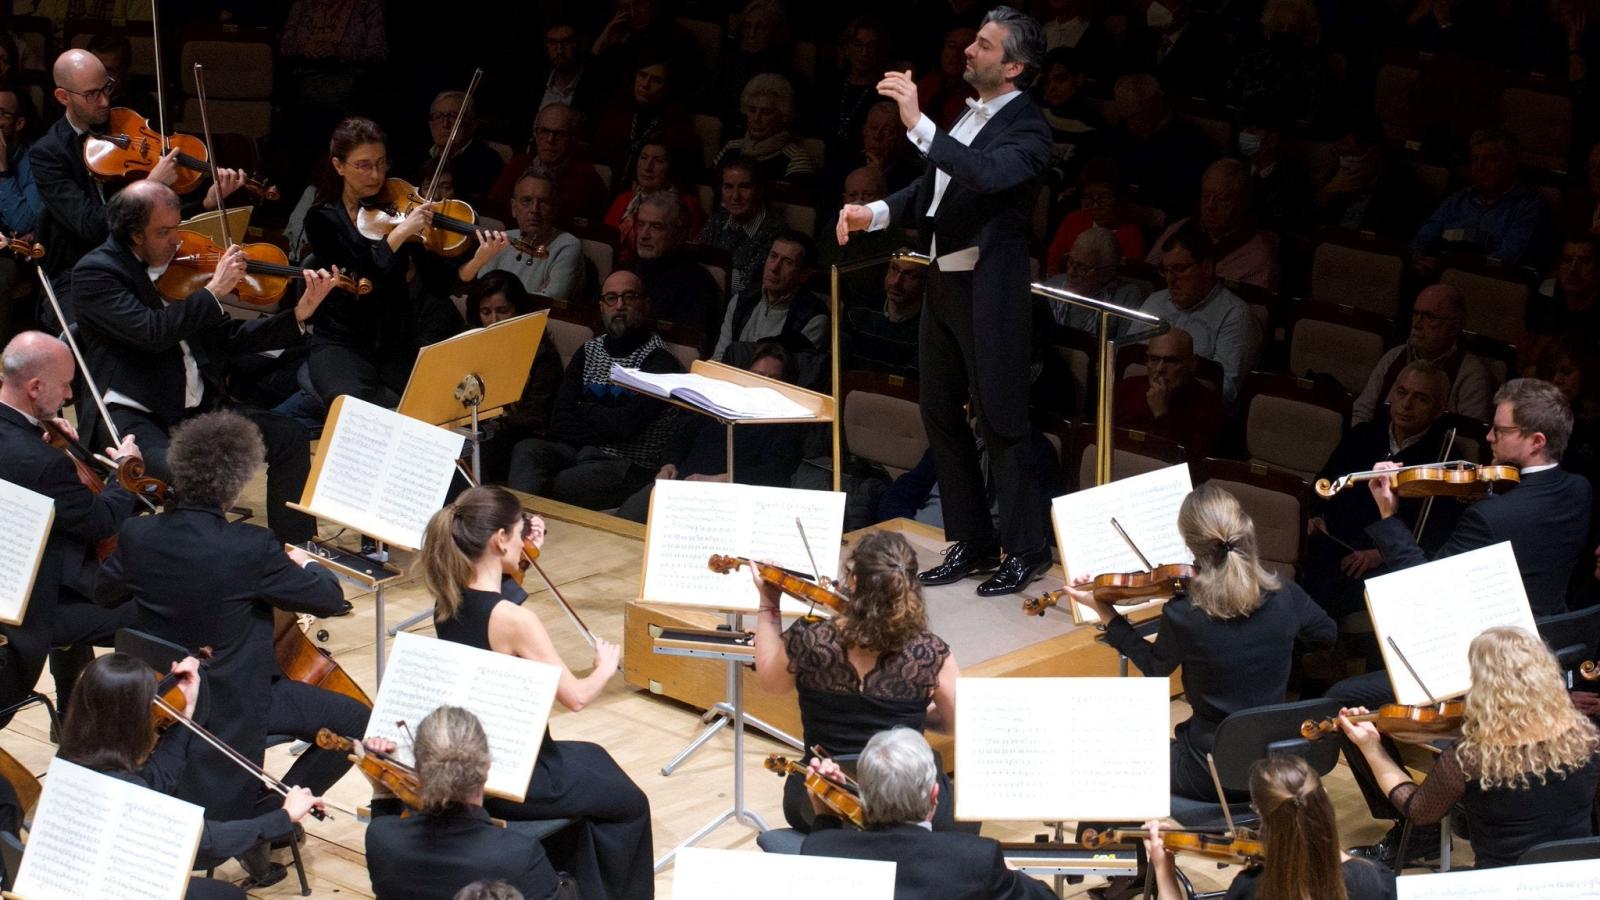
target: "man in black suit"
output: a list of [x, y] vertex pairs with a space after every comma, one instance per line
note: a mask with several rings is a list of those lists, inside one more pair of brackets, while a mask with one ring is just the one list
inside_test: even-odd
[[[1054, 897], [1052, 890], [1042, 882], [1007, 868], [997, 841], [965, 832], [931, 830], [931, 821], [938, 801], [939, 789], [934, 755], [923, 736], [910, 728], [900, 727], [875, 734], [867, 743], [856, 766], [866, 829], [845, 829], [832, 812], [813, 799], [817, 814], [813, 831], [805, 839], [799, 853], [807, 855], [896, 862], [894, 900], [1042, 900]], [[813, 760], [812, 768], [837, 782], [840, 770], [832, 760]]]
[[[107, 639], [132, 620], [126, 611], [105, 610], [91, 602], [97, 565], [93, 549], [99, 541], [115, 536], [121, 523], [134, 512], [135, 497], [112, 481], [97, 495], [78, 479], [72, 462], [63, 451], [52, 448], [43, 439], [43, 422], [51, 421], [75, 439], [73, 427], [59, 416], [62, 404], [71, 399], [75, 366], [69, 348], [43, 332], [22, 332], [4, 347], [0, 398], [0, 478], [54, 500], [54, 520], [21, 625], [0, 625], [6, 643], [0, 650], [0, 710], [20, 701], [35, 685], [48, 653], [62, 702], [75, 679], [79, 653], [50, 654], [50, 647], [83, 647]], [[106, 451], [111, 457], [140, 456], [136, 440], [129, 434], [118, 448]]]
[[[926, 287], [920, 337], [921, 407], [940, 484], [947, 538], [955, 542], [943, 562], [920, 576], [924, 584], [949, 584], [977, 572], [1000, 570], [977, 589], [982, 596], [1019, 592], [1049, 568], [1050, 554], [1038, 515], [1040, 482], [1027, 454], [1029, 377], [1033, 344], [1028, 256], [1029, 214], [1036, 199], [1039, 179], [1053, 152], [1050, 128], [1032, 99], [1023, 92], [1036, 76], [1044, 56], [1043, 30], [1033, 18], [1003, 6], [992, 9], [967, 53], [966, 79], [980, 95], [949, 133], [941, 132], [919, 110], [916, 86], [907, 73], [890, 72], [877, 88], [896, 102], [908, 137], [932, 162], [923, 177], [883, 201], [842, 208], [835, 233], [842, 246], [852, 231], [879, 230], [892, 223], [917, 229], [935, 259]], [[1002, 523], [997, 542], [975, 440], [964, 409], [974, 396], [979, 429], [990, 455]]]
[[[125, 188], [107, 203], [106, 216], [112, 234], [79, 261], [73, 272], [80, 340], [88, 364], [120, 433], [137, 435], [150, 473], [166, 478], [167, 431], [186, 417], [220, 406], [226, 397], [221, 372], [231, 356], [287, 347], [301, 340], [306, 323], [333, 286], [332, 276], [325, 271], [303, 271], [306, 289], [293, 309], [247, 322], [231, 319], [219, 300], [233, 290], [246, 270], [242, 248], [232, 245], [221, 256], [207, 284], [184, 299], [169, 303], [159, 296], [153, 281], [171, 262], [179, 245], [180, 200], [167, 185], [148, 179]], [[299, 543], [315, 535], [315, 520], [284, 505], [299, 498], [309, 471], [309, 433], [292, 419], [260, 412], [246, 412], [262, 431], [268, 447], [267, 521], [284, 542]]]

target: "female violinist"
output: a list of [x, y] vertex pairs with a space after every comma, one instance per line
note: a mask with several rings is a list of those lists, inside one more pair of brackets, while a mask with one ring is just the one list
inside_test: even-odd
[[[460, 889], [481, 878], [503, 878], [531, 900], [554, 900], [559, 889], [558, 877], [539, 840], [495, 825], [484, 807], [484, 788], [490, 764], [488, 740], [478, 718], [467, 709], [441, 705], [416, 725], [413, 749], [421, 806], [402, 818], [400, 802], [374, 780], [373, 818], [366, 832], [366, 860], [375, 900], [451, 900]], [[369, 748], [391, 753], [395, 747], [381, 739], [369, 739], [367, 749], [356, 743], [352, 751], [360, 756]]]
[[1255, 525], [1231, 494], [1214, 485], [1201, 485], [1184, 499], [1178, 515], [1178, 530], [1194, 557], [1196, 571], [1185, 594], [1177, 595], [1165, 605], [1154, 645], [1145, 640], [1111, 604], [1096, 600], [1089, 591], [1071, 588], [1073, 598], [1095, 608], [1106, 630], [1105, 642], [1130, 659], [1146, 677], [1165, 677], [1181, 666], [1184, 692], [1195, 714], [1177, 726], [1171, 748], [1171, 789], [1175, 795], [1214, 802], [1216, 793], [1205, 761], [1218, 726], [1231, 712], [1284, 701], [1296, 640], [1325, 644], [1334, 641], [1337, 626], [1298, 585], [1268, 573], [1258, 561]]
[[[191, 730], [181, 727], [169, 728], [157, 738], [151, 709], [158, 683], [146, 663], [120, 652], [97, 657], [85, 670], [65, 712], [58, 754], [64, 760], [169, 795], [176, 795], [192, 753]], [[284, 867], [267, 862], [265, 841], [290, 836], [299, 821], [323, 802], [308, 789], [294, 786], [273, 809], [265, 809], [250, 818], [231, 821], [206, 820], [195, 861], [196, 868], [210, 867], [233, 857], [252, 857], [260, 863], [252, 870], [250, 887], [267, 886], [285, 877]], [[192, 900], [245, 897], [244, 891], [227, 882], [192, 877], [186, 897]], [[198, 662], [191, 657], [173, 665], [188, 710], [195, 709], [199, 694]]]
[[[1335, 810], [1317, 774], [1301, 757], [1280, 754], [1257, 761], [1250, 771], [1250, 799], [1262, 819], [1259, 830], [1265, 853], [1261, 866], [1240, 871], [1228, 889], [1225, 900], [1389, 900], [1395, 896], [1394, 872], [1341, 852]], [[1155, 873], [1157, 900], [1180, 900], [1187, 896], [1177, 884], [1173, 852], [1163, 843], [1158, 823], [1151, 822], [1145, 845]]]
[[[608, 641], [596, 639], [593, 671], [581, 679], [568, 669], [535, 612], [502, 596], [503, 578], [518, 575], [528, 521], [516, 497], [498, 486], [471, 487], [429, 519], [419, 560], [424, 581], [435, 602], [434, 622], [438, 638], [561, 667], [556, 701], [577, 713], [599, 696], [620, 662], [620, 647]], [[525, 800], [520, 803], [492, 798], [484, 803], [491, 815], [509, 820], [579, 817], [588, 834], [554, 861], [576, 877], [585, 900], [652, 897], [653, 893], [652, 840], [648, 799], [601, 746], [585, 742], [552, 740], [547, 730]]]
[[1514, 865], [1525, 851], [1541, 842], [1589, 836], [1600, 780], [1600, 735], [1593, 724], [1571, 704], [1557, 660], [1538, 636], [1514, 627], [1494, 627], [1474, 638], [1467, 651], [1473, 686], [1466, 699], [1460, 740], [1446, 749], [1422, 784], [1418, 784], [1383, 750], [1378, 730], [1369, 722], [1353, 722], [1347, 717], [1367, 712], [1361, 707], [1343, 709], [1339, 723], [1346, 736], [1357, 746], [1391, 805], [1415, 825], [1433, 825], [1458, 804], [1465, 812], [1477, 868]]
[[[797, 621], [781, 634], [778, 588], [757, 577], [762, 602], [755, 633], [755, 661], [758, 683], [768, 692], [798, 691], [804, 742], [808, 747], [819, 746], [836, 758], [854, 758], [875, 733], [899, 726], [948, 732], [954, 722], [955, 684], [960, 671], [946, 642], [929, 631], [915, 552], [903, 536], [890, 532], [874, 532], [863, 537], [850, 552], [844, 583], [850, 594], [848, 611], [827, 619]], [[785, 783], [784, 812], [791, 827], [809, 833], [812, 819], [802, 777], [793, 774]], [[954, 824], [950, 786], [940, 765], [940, 802], [933, 821], [935, 829], [950, 830]]]

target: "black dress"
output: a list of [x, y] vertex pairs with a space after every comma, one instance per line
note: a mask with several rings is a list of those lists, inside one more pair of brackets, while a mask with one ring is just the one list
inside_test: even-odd
[[[1343, 862], [1340, 868], [1349, 900], [1392, 900], [1396, 896], [1395, 873], [1389, 869], [1361, 859], [1353, 859]], [[1257, 884], [1260, 879], [1261, 869], [1253, 868], [1241, 871], [1229, 887], [1224, 900], [1254, 900], [1257, 895]]]
[[[583, 900], [648, 900], [654, 896], [653, 846], [648, 799], [602, 747], [589, 742], [552, 740], [547, 729], [525, 799], [521, 802], [486, 797], [485, 807], [493, 817], [509, 820], [579, 818], [583, 824], [548, 839], [545, 844], [556, 867], [576, 877]], [[488, 628], [493, 607], [506, 600], [498, 593], [469, 589], [462, 590], [462, 604], [452, 619], [434, 622], [438, 638], [490, 651]]]
[[[903, 725], [921, 733], [925, 728], [928, 708], [950, 649], [940, 637], [924, 631], [896, 652], [883, 654], [863, 679], [849, 662], [848, 650], [833, 620], [799, 620], [783, 634], [791, 673], [795, 676], [805, 747], [821, 746], [829, 755], [849, 761], [859, 754], [874, 734]], [[785, 783], [784, 812], [790, 826], [808, 834], [812, 829], [812, 811], [802, 777], [792, 774]], [[934, 820], [935, 830], [954, 829], [953, 794], [940, 762], [940, 796]]]

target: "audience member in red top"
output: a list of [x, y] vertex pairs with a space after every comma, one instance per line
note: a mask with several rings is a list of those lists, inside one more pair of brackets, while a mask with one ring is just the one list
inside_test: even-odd
[[684, 204], [689, 234], [698, 234], [703, 224], [704, 215], [697, 196], [684, 190], [685, 180], [678, 177], [679, 167], [665, 144], [656, 142], [644, 144], [634, 162], [634, 172], [631, 186], [617, 194], [604, 218], [604, 223], [617, 229], [620, 236], [618, 261], [623, 262], [633, 259], [634, 239], [634, 216], [642, 197], [658, 191], [676, 190]]
[[1115, 426], [1144, 431], [1181, 444], [1192, 461], [1215, 454], [1226, 420], [1226, 412], [1217, 390], [1196, 380], [1194, 374], [1198, 361], [1189, 332], [1174, 328], [1149, 341], [1146, 358], [1147, 374], [1123, 378], [1117, 384], [1114, 399]]
[[1049, 245], [1046, 257], [1046, 275], [1055, 275], [1064, 271], [1066, 256], [1084, 231], [1096, 225], [1112, 230], [1117, 239], [1123, 259], [1142, 260], [1146, 253], [1145, 237], [1140, 227], [1124, 217], [1123, 192], [1115, 164], [1109, 160], [1095, 160], [1087, 163], [1079, 179], [1080, 208], [1068, 214], [1058, 228]]
[[527, 171], [549, 178], [556, 188], [554, 220], [558, 226], [568, 230], [572, 225], [598, 222], [605, 209], [608, 197], [605, 184], [591, 163], [580, 156], [578, 149], [582, 122], [579, 113], [567, 104], [555, 103], [542, 108], [536, 118], [530, 150], [513, 156], [491, 190], [485, 212], [498, 217], [508, 217], [510, 197], [517, 183]]
[[629, 89], [609, 102], [596, 118], [590, 148], [596, 160], [619, 171], [635, 158], [644, 144], [653, 141], [666, 143], [680, 159], [700, 159], [701, 149], [691, 113], [681, 100], [693, 82], [680, 83], [675, 61], [666, 52], [648, 51], [640, 54]]
[[966, 65], [965, 50], [976, 38], [976, 30], [967, 26], [958, 26], [945, 34], [940, 52], [938, 66], [932, 69], [918, 81], [917, 86], [922, 111], [931, 118], [940, 129], [949, 130], [965, 111], [965, 99], [977, 97], [975, 90], [963, 77]]

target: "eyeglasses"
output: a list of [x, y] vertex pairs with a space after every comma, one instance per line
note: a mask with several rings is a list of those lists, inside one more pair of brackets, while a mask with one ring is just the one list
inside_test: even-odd
[[374, 161], [364, 160], [360, 160], [349, 164], [350, 168], [358, 172], [365, 174], [370, 174], [376, 172], [387, 172], [390, 168], [390, 161], [385, 158]]
[[116, 78], [109, 78], [102, 87], [85, 91], [80, 91], [64, 88], [62, 90], [81, 97], [88, 102], [95, 103], [109, 99], [111, 93], [117, 83]]
[[1186, 263], [1166, 264], [1159, 267], [1158, 272], [1164, 278], [1169, 280], [1173, 277], [1180, 277], [1186, 274], [1195, 268], [1199, 264], [1195, 262]]
[[1414, 320], [1427, 324], [1431, 324], [1439, 322], [1453, 322], [1461, 320], [1459, 316], [1454, 316], [1444, 315], [1423, 310], [1414, 310], [1412, 314]]
[[1497, 424], [1492, 426], [1491, 430], [1497, 438], [1502, 438], [1514, 435], [1519, 435], [1525, 433], [1521, 427], [1516, 425], [1499, 425]]
[[636, 305], [644, 299], [644, 293], [637, 291], [628, 291], [620, 293], [614, 292], [601, 294], [600, 305], [604, 307], [620, 306], [625, 303], [629, 305]]

